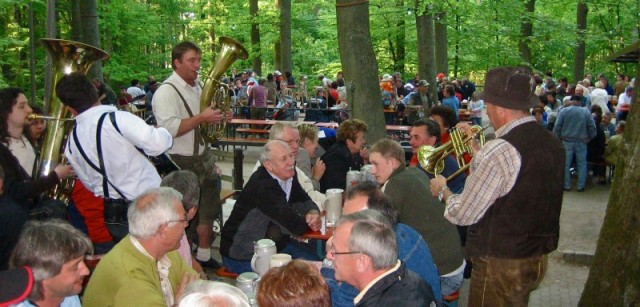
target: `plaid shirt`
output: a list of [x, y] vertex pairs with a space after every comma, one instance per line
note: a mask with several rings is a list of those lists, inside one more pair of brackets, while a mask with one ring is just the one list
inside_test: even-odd
[[447, 199], [444, 215], [448, 220], [457, 225], [472, 225], [481, 219], [489, 207], [499, 198], [506, 195], [513, 187], [518, 177], [521, 164], [521, 157], [517, 150], [508, 142], [500, 138], [508, 133], [514, 128], [522, 124], [535, 121], [534, 116], [527, 116], [509, 122], [495, 132], [497, 139], [490, 141], [479, 151], [475, 154], [471, 162], [471, 173], [466, 182], [465, 188], [461, 194], [454, 194]]

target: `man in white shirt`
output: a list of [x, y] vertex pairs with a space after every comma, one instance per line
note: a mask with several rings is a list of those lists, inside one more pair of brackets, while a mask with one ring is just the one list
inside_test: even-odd
[[198, 75], [201, 59], [201, 50], [194, 44], [190, 42], [181, 42], [172, 49], [172, 65], [174, 72], [155, 92], [152, 102], [154, 113], [158, 126], [166, 128], [174, 139], [174, 145], [168, 152], [181, 169], [193, 170], [199, 178], [201, 191], [196, 229], [198, 236], [198, 247], [196, 258], [204, 267], [218, 268], [219, 264], [211, 257], [210, 245], [213, 239], [213, 220], [221, 215], [220, 188], [219, 168], [215, 165], [215, 158], [200, 133], [199, 125], [205, 123], [220, 123], [228, 118], [232, 118], [232, 112], [225, 114], [220, 110], [211, 108], [200, 110], [200, 97], [202, 89]]
[[[172, 137], [166, 129], [149, 126], [140, 118], [128, 112], [117, 110], [115, 106], [102, 105], [91, 82], [82, 73], [73, 73], [60, 79], [56, 87], [56, 92], [59, 98], [76, 117], [76, 126], [70, 134], [65, 154], [85, 187], [96, 195], [105, 198], [105, 217], [109, 230], [116, 241], [123, 237], [127, 233], [126, 216], [126, 203], [148, 189], [160, 186], [161, 179], [156, 169], [143, 153], [153, 156], [160, 155], [172, 145]], [[112, 212], [110, 208], [116, 211], [119, 207], [119, 212]]]
[[627, 86], [624, 93], [620, 94], [618, 101], [616, 109], [616, 121], [618, 122], [626, 119], [632, 103], [634, 95], [634, 86]]
[[131, 86], [126, 90], [128, 94], [130, 94], [133, 100], [133, 103], [139, 104], [144, 104], [144, 99], [146, 95], [145, 91], [144, 90], [140, 88], [140, 83], [138, 79], [133, 79], [130, 83]]

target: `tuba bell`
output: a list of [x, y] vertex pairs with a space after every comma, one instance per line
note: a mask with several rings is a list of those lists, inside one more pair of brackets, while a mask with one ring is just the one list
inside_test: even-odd
[[444, 170], [446, 158], [452, 153], [456, 155], [456, 160], [460, 169], [448, 177], [447, 180], [448, 181], [454, 178], [462, 172], [466, 170], [470, 165], [465, 162], [462, 154], [467, 153], [473, 155], [474, 151], [470, 143], [474, 138], [479, 137], [480, 142], [480, 146], [484, 146], [485, 137], [483, 132], [489, 125], [482, 127], [475, 125], [471, 127], [472, 135], [465, 137], [460, 129], [452, 128], [450, 131], [451, 140], [448, 142], [438, 147], [428, 146], [429, 145], [421, 146], [418, 150], [417, 157], [420, 164], [424, 170], [431, 174], [436, 175], [440, 174]]
[[[228, 68], [238, 59], [246, 60], [248, 57], [248, 53], [244, 47], [234, 39], [227, 37], [220, 37], [219, 42], [221, 46], [217, 59], [214, 66], [209, 73], [203, 87], [200, 99], [200, 110], [201, 112], [208, 108], [218, 108], [226, 115], [231, 107], [231, 99], [228, 93], [228, 85], [220, 82], [219, 79]], [[221, 138], [226, 128], [226, 117], [220, 124], [204, 123], [200, 125], [201, 134], [205, 141], [213, 143]]]
[[[50, 96], [44, 103], [44, 109], [48, 111], [49, 116], [42, 118], [47, 120], [45, 135], [38, 164], [38, 172], [36, 176], [47, 176], [57, 165], [67, 163], [63, 155], [65, 140], [73, 125], [69, 112], [63, 105], [55, 92], [56, 83], [64, 76], [76, 72], [87, 73], [92, 64], [97, 61], [109, 59], [109, 55], [101, 49], [79, 42], [57, 39], [40, 39], [52, 59], [53, 81], [49, 90]], [[46, 193], [45, 197], [68, 202], [73, 180], [68, 178]]]

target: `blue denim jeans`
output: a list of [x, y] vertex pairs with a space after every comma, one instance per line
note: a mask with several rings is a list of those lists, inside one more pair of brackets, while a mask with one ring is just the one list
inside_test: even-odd
[[470, 118], [473, 126], [474, 125], [482, 126], [482, 118], [480, 117], [472, 117]]
[[455, 275], [446, 277], [440, 277], [441, 286], [442, 294], [443, 296], [450, 295], [461, 288], [464, 280], [464, 270], [461, 271], [461, 272]]
[[578, 176], [577, 189], [580, 190], [585, 188], [587, 177], [587, 145], [584, 143], [579, 141], [575, 142], [569, 141], [563, 141], [566, 153], [565, 173], [564, 180], [564, 189], [571, 189], [571, 183], [570, 170], [572, 161], [574, 156], [576, 161], [577, 167]]

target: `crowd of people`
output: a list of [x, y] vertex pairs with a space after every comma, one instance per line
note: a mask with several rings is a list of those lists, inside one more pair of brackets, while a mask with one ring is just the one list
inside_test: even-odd
[[[152, 126], [134, 114], [120, 110], [113, 103], [115, 96], [106, 84], [76, 72], [62, 77], [56, 84], [57, 97], [76, 118], [63, 151], [69, 164], [61, 163], [47, 174], [40, 174], [38, 163], [44, 128], [43, 118], [27, 118], [42, 111], [32, 108], [20, 88], [0, 89], [0, 193], [0, 282], [11, 281], [11, 291], [2, 291], [1, 301], [22, 306], [88, 306], [118, 305], [169, 306], [202, 306], [227, 303], [231, 306], [249, 306], [254, 298], [228, 284], [210, 281], [205, 268], [225, 270], [239, 274], [251, 271], [256, 240], [271, 239], [278, 253], [287, 253], [295, 260], [266, 272], [255, 292], [258, 306], [440, 306], [458, 291], [470, 276], [470, 306], [526, 305], [530, 294], [543, 280], [547, 267], [547, 254], [557, 248], [563, 192], [571, 190], [573, 169], [578, 170], [577, 191], [586, 189], [587, 162], [616, 164], [634, 87], [621, 76], [613, 89], [602, 75], [591, 89], [589, 77], [574, 86], [548, 76], [544, 79], [519, 66], [489, 69], [481, 94], [468, 79], [448, 81], [442, 73], [437, 76], [438, 102], [426, 95], [430, 82], [416, 78], [405, 83], [399, 74], [381, 76], [382, 102], [410, 126], [410, 156], [395, 139], [383, 139], [366, 146], [367, 123], [358, 119], [342, 119], [336, 131], [318, 129], [317, 125], [278, 122], [271, 126], [268, 139], [220, 234], [221, 265], [212, 255], [213, 223], [221, 217], [221, 171], [198, 126], [204, 123], [220, 123], [234, 115], [214, 108], [200, 109], [201, 85], [198, 78], [202, 50], [192, 43], [184, 41], [173, 48], [171, 58], [173, 73], [161, 85], [152, 79], [146, 92], [136, 79], [126, 91], [139, 104], [152, 109], [158, 125]], [[267, 103], [286, 103], [287, 89], [306, 90], [306, 76], [296, 82], [291, 73], [275, 71], [262, 80], [246, 70], [227, 80], [234, 97], [246, 100], [252, 118], [264, 117]], [[472, 123], [481, 125], [484, 109], [497, 136], [483, 147], [471, 140], [475, 155], [444, 155], [437, 171], [420, 163], [417, 153], [422, 146], [437, 147], [449, 141], [454, 127], [467, 136], [474, 132], [469, 124], [460, 120], [459, 109], [466, 106]], [[345, 190], [344, 206], [322, 253], [304, 235], [324, 228], [323, 215], [329, 190]], [[334, 82], [320, 73], [314, 97], [298, 97], [310, 104], [324, 101], [329, 108], [346, 104], [340, 89], [345, 83], [339, 74]], [[68, 205], [42, 194], [65, 180], [75, 180]], [[166, 155], [182, 169], [162, 177], [146, 156]], [[376, 182], [348, 183], [348, 172], [363, 170], [367, 164]], [[91, 273], [83, 259], [90, 254], [102, 255], [80, 299], [84, 279]], [[471, 166], [467, 172], [460, 172], [460, 161]], [[594, 176], [605, 177], [602, 169], [593, 168]]]

